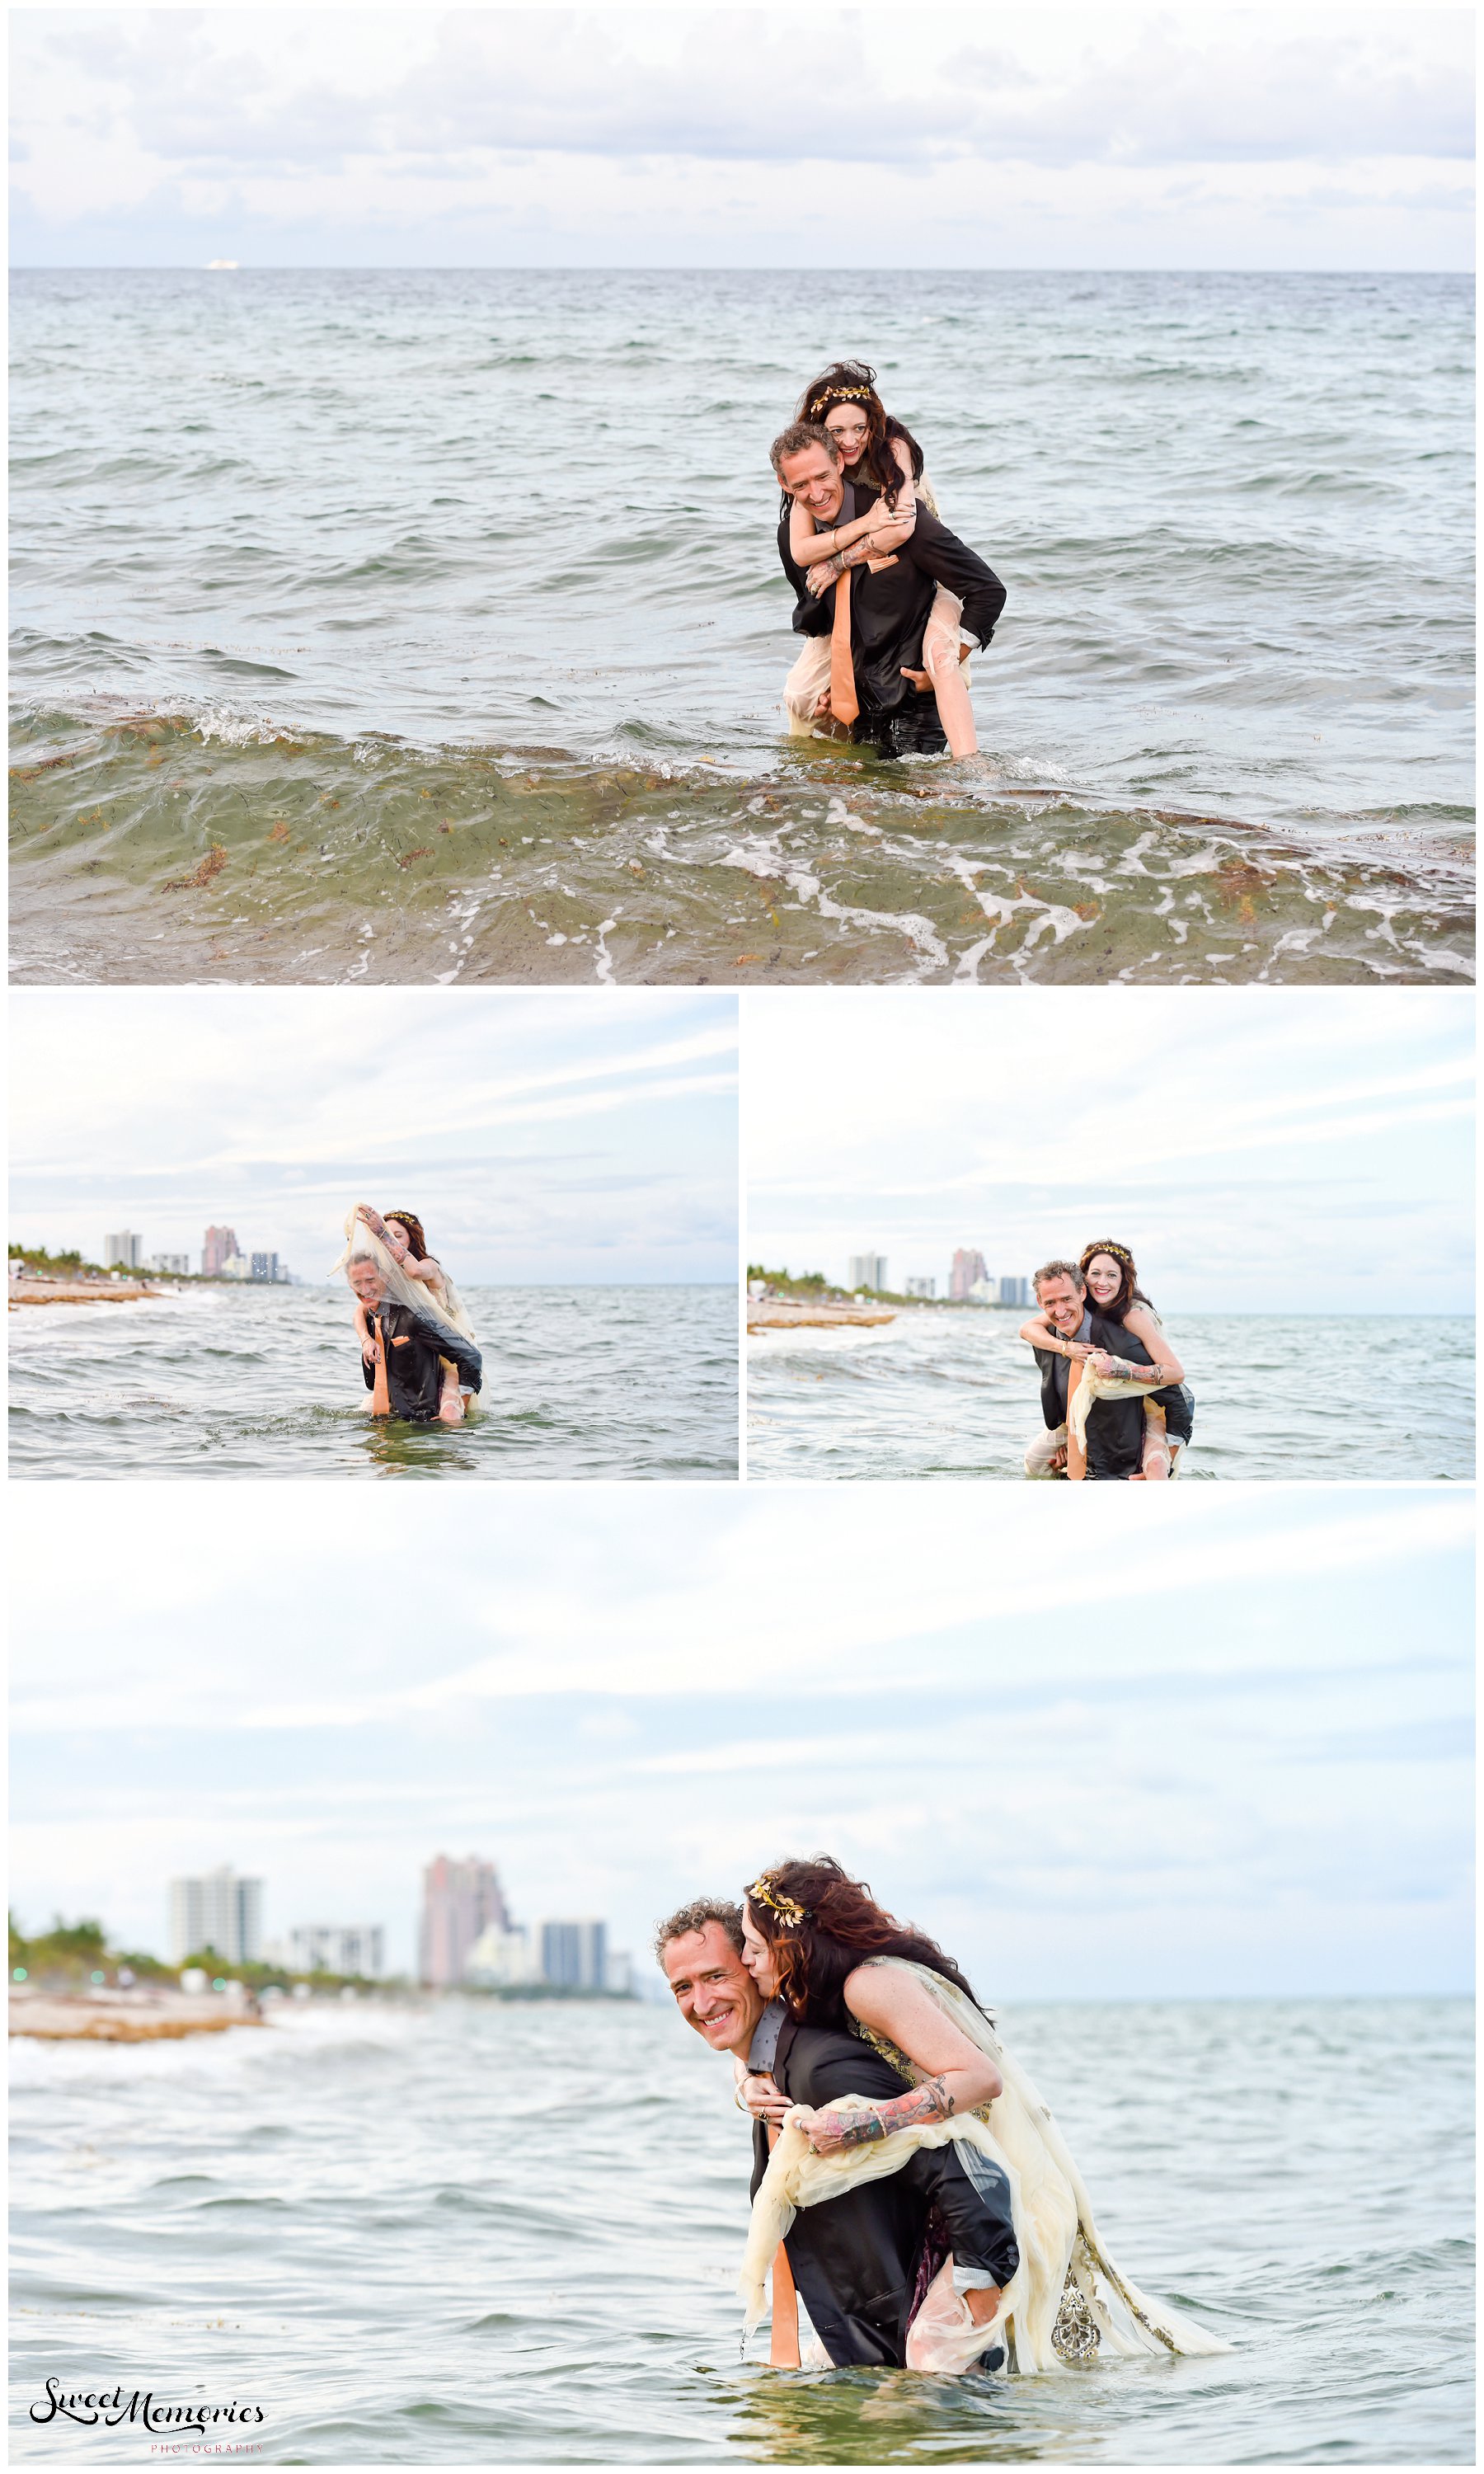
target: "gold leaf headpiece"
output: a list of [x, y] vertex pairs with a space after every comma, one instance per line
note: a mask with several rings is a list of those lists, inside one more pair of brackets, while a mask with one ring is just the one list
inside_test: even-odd
[[840, 401], [870, 399], [875, 391], [871, 387], [855, 387], [832, 388], [814, 400], [810, 406], [810, 415], [818, 415], [828, 407]]
[[1082, 1261], [1085, 1265], [1096, 1253], [1107, 1253], [1132, 1269], [1134, 1259], [1128, 1249], [1111, 1241], [1095, 1241], [1084, 1249]]
[[746, 1890], [748, 1901], [765, 1907], [790, 1928], [802, 1924], [806, 1918], [806, 1909], [784, 1894], [776, 1891], [769, 1876], [765, 1872]]

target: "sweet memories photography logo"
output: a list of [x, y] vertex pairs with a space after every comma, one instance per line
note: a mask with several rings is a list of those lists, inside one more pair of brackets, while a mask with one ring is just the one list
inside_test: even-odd
[[[44, 2396], [30, 2404], [30, 2420], [42, 2426], [62, 2419], [79, 2426], [113, 2429], [129, 2424], [149, 2433], [215, 2443], [205, 2453], [243, 2453], [258, 2444], [246, 2435], [266, 2421], [266, 2408], [234, 2400], [225, 2405], [157, 2403], [154, 2390], [124, 2390], [121, 2384], [112, 2390], [65, 2391], [54, 2377], [47, 2377]], [[242, 2438], [227, 2437], [228, 2431], [242, 2432]], [[199, 2445], [191, 2447], [191, 2454], [203, 2453]]]

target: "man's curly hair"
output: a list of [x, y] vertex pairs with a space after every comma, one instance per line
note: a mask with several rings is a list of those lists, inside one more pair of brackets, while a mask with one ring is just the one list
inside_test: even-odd
[[742, 1909], [739, 1902], [705, 1897], [693, 1900], [656, 1926], [654, 1945], [657, 1961], [662, 1966], [665, 1947], [673, 1940], [703, 1931], [712, 1922], [720, 1924], [740, 1956], [744, 1944]]

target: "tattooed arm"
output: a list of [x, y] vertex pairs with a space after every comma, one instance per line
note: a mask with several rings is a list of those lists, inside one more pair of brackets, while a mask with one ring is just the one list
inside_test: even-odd
[[937, 2075], [897, 2097], [873, 2103], [867, 2113], [831, 2107], [822, 2112], [801, 2108], [795, 2118], [818, 2154], [825, 2155], [847, 2151], [922, 2122], [934, 2122], [949, 2119], [955, 2110], [954, 2098]]
[[1123, 1320], [1124, 1327], [1147, 1351], [1151, 1360], [1156, 1362], [1166, 1385], [1178, 1385], [1185, 1380], [1184, 1368], [1170, 1346], [1158, 1318], [1145, 1306], [1136, 1303], [1127, 1308]]
[[829, 2109], [803, 2124], [817, 2152], [829, 2154], [922, 2121], [942, 2121], [994, 2099], [1003, 2085], [993, 2062], [952, 2025], [919, 1980], [898, 1967], [864, 1965], [852, 1971], [842, 1990], [851, 2015], [894, 2045], [921, 2073], [919, 2083], [902, 2096], [890, 2098], [863, 2117]]

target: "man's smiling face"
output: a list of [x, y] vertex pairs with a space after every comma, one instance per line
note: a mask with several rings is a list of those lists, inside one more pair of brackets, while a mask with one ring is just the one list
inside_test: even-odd
[[385, 1285], [380, 1273], [375, 1264], [368, 1258], [362, 1257], [351, 1261], [348, 1273], [350, 1284], [363, 1303], [369, 1307], [373, 1307], [382, 1301], [385, 1292]]
[[822, 530], [829, 525], [843, 503], [843, 477], [839, 464], [824, 447], [811, 446], [782, 459], [778, 472], [783, 489], [805, 508]]
[[713, 1919], [701, 1930], [680, 1936], [664, 1945], [663, 1967], [682, 2016], [715, 2050], [746, 2053], [764, 2004], [740, 1954], [723, 1926]]
[[1059, 1276], [1043, 1283], [1038, 1293], [1038, 1300], [1049, 1322], [1059, 1331], [1069, 1337], [1074, 1335], [1080, 1327], [1086, 1308], [1085, 1293], [1068, 1277]]

